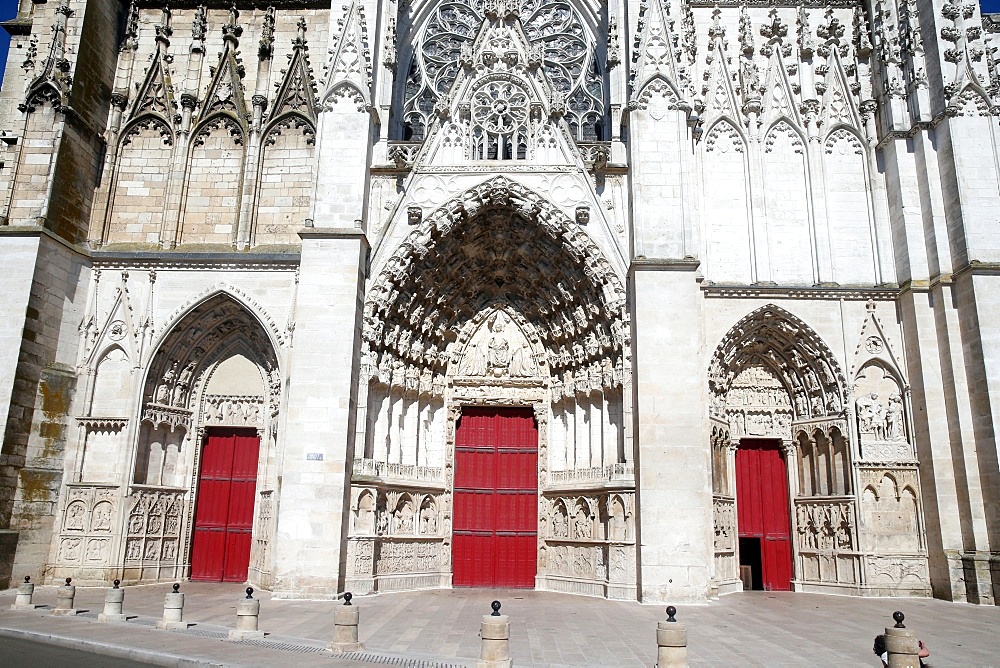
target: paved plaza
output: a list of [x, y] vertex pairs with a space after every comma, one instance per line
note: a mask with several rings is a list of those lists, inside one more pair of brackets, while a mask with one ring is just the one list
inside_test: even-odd
[[[162, 664], [342, 666], [380, 665], [439, 666], [473, 666], [479, 651], [479, 622], [496, 597], [511, 620], [511, 652], [516, 666], [652, 666], [655, 662], [657, 621], [665, 618], [663, 607], [543, 592], [514, 590], [441, 590], [354, 597], [361, 610], [360, 638], [366, 650], [341, 658], [322, 650], [333, 636], [333, 609], [340, 602], [272, 600], [268, 592], [254, 594], [261, 600], [260, 627], [268, 633], [266, 640], [238, 643], [222, 639], [235, 624], [235, 610], [243, 589], [240, 585], [184, 583], [185, 620], [195, 624], [184, 632], [158, 631], [151, 624], [160, 616], [167, 585], [128, 587], [124, 611], [135, 618], [124, 624], [98, 624], [96, 617], [103, 607], [104, 589], [78, 587], [75, 607], [86, 612], [73, 618], [52, 618], [44, 608], [33, 612], [10, 612], [15, 590], [0, 592], [0, 647], [4, 637], [24, 637], [146, 661], [155, 659]], [[677, 618], [688, 626], [690, 665], [713, 666], [759, 665], [878, 666], [871, 649], [872, 639], [897, 608], [906, 614], [906, 623], [932, 648], [931, 666], [999, 666], [1000, 609], [922, 599], [868, 599], [792, 593], [743, 592], [703, 605], [680, 605]], [[53, 607], [57, 588], [48, 586], [35, 589], [35, 603]]]

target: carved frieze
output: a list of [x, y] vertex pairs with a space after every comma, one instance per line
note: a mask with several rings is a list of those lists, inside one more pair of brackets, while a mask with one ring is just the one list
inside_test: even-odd
[[731, 551], [735, 550], [737, 532], [736, 528], [735, 501], [731, 499], [724, 499], [716, 498], [713, 502], [714, 549], [717, 552]]
[[217, 395], [205, 395], [203, 409], [203, 425], [208, 426], [222, 425], [227, 426], [242, 426], [259, 427], [263, 426], [265, 410], [265, 398], [261, 396]]
[[795, 506], [796, 514], [796, 532], [799, 551], [814, 552], [853, 551], [857, 550], [856, 535], [856, 523], [854, 517], [854, 503], [849, 501], [839, 502], [798, 501]]
[[113, 534], [118, 521], [119, 496], [117, 487], [74, 485], [66, 488], [64, 496], [66, 503], [62, 516], [59, 535], [58, 563], [65, 565], [98, 566], [110, 565]]
[[144, 486], [131, 486], [128, 500], [129, 512], [126, 522], [126, 541], [125, 562], [131, 562], [172, 564], [178, 559], [186, 494], [185, 490]]

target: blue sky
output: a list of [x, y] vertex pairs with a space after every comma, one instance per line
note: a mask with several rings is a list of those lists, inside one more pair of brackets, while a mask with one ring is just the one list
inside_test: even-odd
[[[16, 15], [18, 0], [0, 0], [0, 20], [6, 20]], [[5, 64], [7, 58], [9, 43], [9, 36], [5, 30], [0, 29], [0, 65]], [[981, 11], [995, 13], [1000, 13], [1000, 0], [980, 0]], [[0, 86], [2, 86], [2, 80], [4, 67], [0, 66]]]
[[[6, 20], [14, 17], [17, 12], [18, 0], [0, 0], [0, 20]], [[0, 28], [0, 64], [5, 64], [6, 62], [9, 44], [9, 36], [5, 29]], [[0, 67], [0, 85], [2, 85], [3, 72], [5, 68]]]

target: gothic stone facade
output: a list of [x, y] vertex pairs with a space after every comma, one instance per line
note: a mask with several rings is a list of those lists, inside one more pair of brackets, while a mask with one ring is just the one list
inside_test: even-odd
[[248, 428], [261, 437], [249, 541], [249, 581], [287, 597], [451, 586], [456, 422], [468, 406], [530, 407], [538, 427], [536, 588], [644, 601], [700, 600], [740, 588], [738, 457], [747, 439], [770, 439], [786, 465], [792, 587], [797, 590], [873, 595], [925, 595], [992, 604], [1000, 593], [1000, 475], [996, 429], [1000, 412], [1000, 129], [1000, 35], [995, 21], [964, 0], [703, 1], [695, 0], [392, 0], [258, 2], [21, 0], [0, 103], [0, 304], [0, 409], [5, 427], [0, 464], [0, 575], [88, 583], [169, 581], [189, 575], [203, 442], [218, 427]]

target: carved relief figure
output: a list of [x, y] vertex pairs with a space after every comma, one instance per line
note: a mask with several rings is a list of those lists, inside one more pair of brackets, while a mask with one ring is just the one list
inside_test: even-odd
[[92, 523], [92, 529], [95, 531], [111, 531], [111, 521], [112, 507], [110, 503], [105, 502], [101, 502], [94, 507]]
[[578, 539], [591, 539], [593, 528], [589, 510], [585, 502], [581, 500], [578, 504], [574, 521], [574, 537]]
[[374, 506], [374, 501], [371, 493], [366, 491], [362, 493], [359, 498], [355, 521], [355, 533], [361, 535], [369, 534], [373, 533], [375, 528], [374, 521], [375, 517]]
[[432, 499], [428, 497], [423, 504], [420, 513], [420, 533], [424, 535], [433, 535], [437, 533], [437, 511]]
[[568, 537], [568, 520], [566, 508], [562, 501], [557, 500], [554, 505], [552, 515], [552, 536], [559, 538], [563, 538]]
[[65, 530], [82, 531], [84, 527], [84, 523], [85, 509], [83, 503], [79, 502], [74, 502], [68, 507], [67, 513]]

